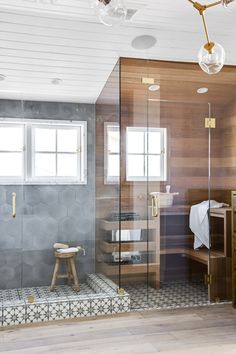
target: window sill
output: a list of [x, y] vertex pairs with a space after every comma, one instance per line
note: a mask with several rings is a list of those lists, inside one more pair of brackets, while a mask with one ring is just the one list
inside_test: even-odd
[[78, 181], [69, 180], [65, 181], [0, 181], [0, 185], [17, 185], [21, 186], [34, 185], [87, 185], [87, 181], [82, 182]]

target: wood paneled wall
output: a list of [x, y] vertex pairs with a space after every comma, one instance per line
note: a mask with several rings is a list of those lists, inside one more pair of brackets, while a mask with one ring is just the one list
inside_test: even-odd
[[[144, 201], [147, 190], [147, 182], [135, 182], [131, 183], [125, 181], [125, 152], [126, 148], [125, 143], [125, 131], [127, 126], [150, 126], [167, 128], [167, 180], [161, 183], [149, 182], [149, 191], [159, 190], [165, 192], [165, 185], [170, 184], [172, 191], [179, 192], [179, 196], [175, 197], [175, 204], [189, 204], [188, 195], [188, 189], [208, 189], [208, 131], [205, 127], [205, 117], [208, 117], [208, 105], [206, 101], [199, 100], [195, 90], [195, 97], [192, 92], [189, 96], [187, 91], [182, 92], [178, 88], [179, 82], [183, 68], [183, 64], [179, 64], [179, 78], [177, 78], [178, 72], [178, 64], [171, 63], [173, 74], [173, 80], [171, 76], [171, 70], [167, 71], [169, 63], [150, 62], [141, 60], [123, 59], [121, 62], [121, 115], [123, 156], [122, 177], [122, 200], [124, 200], [123, 206], [127, 208], [134, 208], [138, 206], [140, 200]], [[212, 153], [213, 177], [217, 176], [218, 172], [215, 168], [219, 165], [220, 143], [220, 131], [216, 129], [212, 136]], [[156, 83], [160, 84], [161, 88], [155, 93], [149, 91], [148, 86], [142, 84], [142, 77], [153, 77]], [[221, 111], [222, 107], [218, 104], [214, 104], [212, 114], [217, 117], [221, 117]], [[195, 65], [186, 64], [186, 70], [191, 68], [191, 72], [196, 72], [199, 68]], [[187, 81], [188, 85], [196, 86], [196, 83]], [[127, 196], [130, 198], [130, 205], [128, 205]], [[171, 93], [167, 92], [169, 88]], [[184, 87], [183, 82], [180, 84]], [[184, 77], [188, 77], [186, 73]]]
[[[210, 77], [201, 72], [197, 64], [173, 63], [132, 59], [121, 59], [108, 81], [96, 105], [96, 178], [97, 244], [102, 236], [99, 227], [99, 219], [107, 218], [112, 211], [119, 211], [119, 202], [121, 201], [121, 211], [133, 211], [145, 218], [151, 201], [147, 197], [151, 191], [164, 191], [167, 184], [171, 184], [171, 191], [180, 193], [175, 198], [175, 204], [192, 204], [207, 199], [208, 177], [208, 131], [205, 127], [205, 119], [208, 115], [208, 102], [212, 102], [212, 115], [217, 121], [217, 128], [211, 131], [211, 187], [218, 190], [215, 196], [217, 200], [228, 202], [228, 189], [236, 189], [236, 167], [236, 145], [234, 137], [236, 130], [236, 101], [231, 105], [236, 79], [236, 68], [226, 67], [220, 75]], [[126, 130], [128, 126], [146, 126], [167, 128], [167, 180], [162, 182], [126, 182]], [[104, 122], [120, 122], [121, 134], [121, 175], [120, 184], [112, 185], [104, 184]], [[187, 218], [184, 223], [185, 231], [176, 239], [182, 245], [190, 244], [191, 240]], [[160, 90], [156, 92], [150, 92], [147, 85], [142, 84], [142, 77], [152, 77], [160, 86]], [[182, 268], [190, 266], [176, 259], [173, 272], [184, 273]], [[165, 219], [162, 228], [162, 234], [168, 237], [163, 242], [171, 237], [170, 225], [165, 226]], [[196, 95], [196, 89], [200, 87], [209, 87], [209, 95]], [[99, 259], [100, 255], [98, 250], [97, 257], [99, 271]], [[218, 189], [223, 189], [221, 194]], [[174, 262], [170, 261], [169, 267]]]
[[236, 98], [234, 101], [224, 107], [224, 112], [219, 123], [219, 129], [221, 133], [220, 136], [220, 163], [218, 169], [218, 173], [220, 177], [220, 183], [222, 189], [227, 189], [236, 190]]

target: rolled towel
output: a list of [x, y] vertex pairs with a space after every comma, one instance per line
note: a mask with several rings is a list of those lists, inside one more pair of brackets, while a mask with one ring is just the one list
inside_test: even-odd
[[57, 249], [58, 254], [59, 253], [76, 253], [78, 252], [78, 248], [74, 247], [69, 247], [71, 248]]
[[53, 245], [54, 249], [65, 249], [69, 248], [69, 245], [61, 243], [56, 243]]

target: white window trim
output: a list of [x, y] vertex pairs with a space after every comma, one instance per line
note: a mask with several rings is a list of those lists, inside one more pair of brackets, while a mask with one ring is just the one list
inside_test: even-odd
[[[104, 122], [104, 184], [118, 184], [119, 182], [119, 176], [108, 176], [108, 158], [109, 154], [108, 147], [108, 128], [111, 127], [117, 128], [118, 133], [119, 131], [119, 124], [116, 122]], [[114, 155], [116, 155], [120, 156], [120, 152], [118, 153]]]
[[[145, 127], [126, 127], [126, 181], [131, 182], [160, 181], [166, 181], [167, 179], [167, 128]], [[138, 132], [136, 131], [145, 132], [161, 132], [161, 155], [160, 153], [161, 159], [161, 171], [162, 173], [160, 177], [151, 177], [147, 175], [145, 177], [145, 170], [144, 172], [144, 176], [128, 176], [128, 155], [133, 155], [128, 153], [128, 131], [133, 131]], [[141, 154], [136, 153], [138, 154], [136, 155], [144, 155], [144, 157], [150, 155], [152, 155], [147, 153]], [[153, 154], [156, 155], [160, 155], [158, 154]]]
[[[76, 184], [83, 185], [87, 184], [87, 121], [57, 120], [50, 120], [10, 118], [5, 117], [0, 119], [0, 124], [8, 125], [10, 126], [11, 124], [24, 126], [24, 150], [23, 154], [24, 158], [24, 165], [23, 178], [13, 177], [0, 177], [0, 185], [55, 185], [55, 184], [59, 185]], [[80, 167], [80, 180], [74, 177], [37, 177], [31, 176], [32, 172], [32, 163], [33, 155], [32, 151], [33, 147], [32, 142], [32, 135], [33, 127], [37, 127], [60, 127], [64, 129], [81, 128], [81, 137], [79, 151], [81, 158], [78, 155], [78, 160], [81, 162]]]
[[[14, 126], [17, 126], [23, 128], [23, 138], [22, 155], [23, 165], [22, 163], [23, 168], [22, 173], [23, 173], [22, 177], [12, 176], [0, 176], [0, 185], [3, 184], [23, 184], [24, 182], [26, 160], [26, 126], [23, 121], [18, 121], [16, 122], [15, 122]], [[4, 127], [8, 127], [12, 126], [11, 121], [7, 119], [2, 120], [2, 118], [0, 121]], [[13, 151], [5, 151], [10, 153]]]

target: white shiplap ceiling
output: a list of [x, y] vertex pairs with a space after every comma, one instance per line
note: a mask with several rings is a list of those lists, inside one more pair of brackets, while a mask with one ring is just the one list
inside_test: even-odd
[[[5, 75], [5, 80], [0, 82], [0, 98], [24, 99], [94, 103], [119, 57], [129, 57], [159, 59], [179, 61], [196, 61], [198, 49], [205, 41], [200, 17], [187, 0], [125, 0], [127, 7], [138, 11], [131, 21], [127, 21], [119, 27], [110, 28], [100, 24], [89, 5], [87, 0], [55, 0], [55, 4], [51, 5], [49, 0], [42, 3], [32, 0], [0, 0], [0, 74]], [[223, 45], [226, 51], [228, 64], [236, 64], [236, 49], [235, 45], [236, 29], [236, 12], [227, 12], [220, 6], [207, 11], [208, 24], [212, 39]], [[139, 51], [132, 48], [131, 43], [135, 37], [143, 34], [154, 35], [157, 39], [157, 45], [148, 51]], [[64, 80], [60, 85], [52, 85], [51, 81], [54, 77]]]

